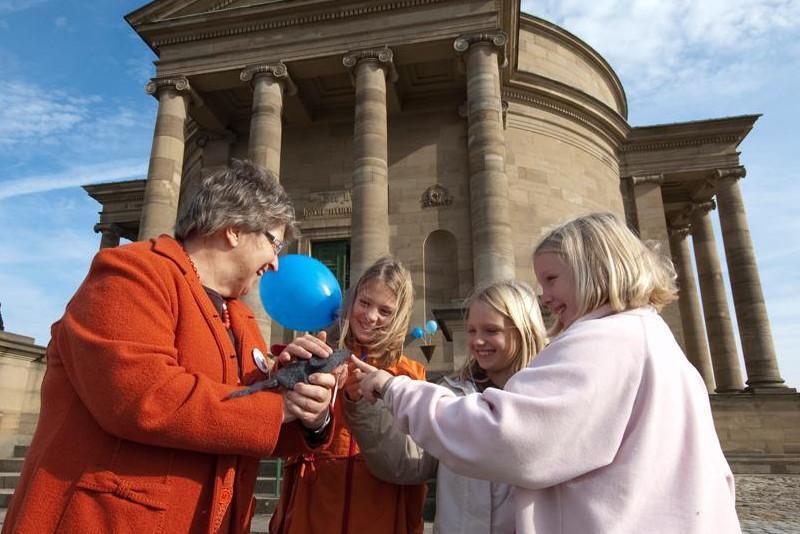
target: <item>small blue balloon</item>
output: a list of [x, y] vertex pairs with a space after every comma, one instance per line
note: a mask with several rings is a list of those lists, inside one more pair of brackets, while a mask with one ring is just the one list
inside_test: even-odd
[[438, 330], [438, 323], [434, 320], [428, 320], [425, 324], [425, 332], [432, 335], [433, 334]]
[[412, 337], [416, 339], [419, 339], [423, 337], [424, 333], [422, 328], [420, 327], [414, 327], [411, 332]]
[[260, 294], [265, 309], [271, 318], [287, 329], [302, 331], [319, 331], [329, 326], [336, 320], [342, 299], [342, 292], [338, 282], [331, 270], [319, 261], [311, 257], [302, 255], [287, 255], [280, 257], [279, 270], [265, 272], [260, 283]]

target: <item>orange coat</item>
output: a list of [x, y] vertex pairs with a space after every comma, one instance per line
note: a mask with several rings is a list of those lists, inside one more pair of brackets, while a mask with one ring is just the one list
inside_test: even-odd
[[[344, 399], [341, 394], [334, 407], [334, 420], [331, 443], [309, 454], [290, 456], [286, 460], [280, 500], [271, 521], [269, 530], [271, 534], [422, 534], [424, 525], [422, 515], [426, 489], [424, 484], [402, 486], [382, 481], [371, 474], [346, 423], [344, 415]], [[414, 379], [425, 380], [425, 369], [421, 364], [403, 356], [396, 365], [386, 370], [395, 375], [407, 375]]]
[[[238, 373], [234, 347], [214, 307], [178, 242], [166, 236], [100, 252], [94, 259], [89, 274], [68, 305], [62, 319], [53, 325], [42, 389], [42, 411], [16, 492], [5, 519], [2, 533], [247, 533], [254, 508], [253, 494], [260, 457], [273, 454], [281, 429], [283, 403], [279, 393], [266, 392], [223, 402], [224, 396], [237, 389]], [[242, 360], [244, 385], [264, 378], [251, 357], [255, 348], [267, 351], [248, 306], [234, 300], [228, 307]], [[298, 423], [287, 424], [281, 439], [282, 451], [305, 450]]]

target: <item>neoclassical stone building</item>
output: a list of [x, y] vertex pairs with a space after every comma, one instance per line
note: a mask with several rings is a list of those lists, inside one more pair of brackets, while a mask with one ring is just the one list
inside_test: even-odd
[[[258, 0], [155, 0], [125, 18], [157, 56], [156, 75], [145, 88], [159, 103], [147, 180], [85, 187], [104, 207], [95, 230], [102, 233], [101, 246], [115, 246], [121, 237], [138, 240], [171, 231], [179, 206], [199, 176], [244, 156], [278, 173], [296, 203], [303, 233], [294, 251], [317, 256], [331, 266], [345, 285], [377, 257], [391, 252], [413, 271], [417, 294], [414, 323], [436, 317], [443, 328], [433, 341], [440, 347], [429, 364], [431, 371], [449, 371], [465, 358], [459, 303], [477, 282], [513, 277], [531, 281], [530, 250], [544, 231], [571, 217], [597, 209], [619, 213], [644, 238], [660, 241], [677, 267], [681, 290], [679, 302], [663, 314], [712, 392], [791, 392], [780, 376], [739, 183], [745, 175], [737, 149], [759, 116], [744, 116], [633, 128], [627, 122], [627, 102], [621, 82], [606, 61], [587, 44], [554, 24], [520, 12], [519, 0]], [[731, 284], [726, 288], [711, 222], [718, 215]], [[725, 291], [732, 292], [745, 366], [742, 371]], [[263, 329], [275, 341], [289, 336], [261, 313]]]
[[[660, 241], [677, 266], [681, 288], [680, 302], [663, 313], [711, 392], [783, 390], [738, 180], [745, 176], [737, 148], [759, 116], [746, 116], [633, 128], [627, 122], [627, 102], [621, 82], [605, 60], [588, 45], [556, 25], [520, 12], [519, 0], [304, 0], [155, 0], [125, 17], [158, 58], [156, 75], [145, 88], [159, 103], [147, 180], [85, 187], [104, 207], [96, 230], [102, 233], [101, 246], [114, 246], [121, 237], [138, 240], [171, 231], [181, 199], [189, 197], [197, 177], [227, 164], [230, 158], [248, 158], [276, 172], [297, 204], [303, 235], [294, 251], [319, 257], [334, 269], [344, 285], [380, 255], [391, 253], [412, 268], [417, 292], [415, 324], [436, 317], [444, 328], [433, 340], [440, 346], [429, 365], [431, 370], [450, 371], [464, 359], [459, 303], [478, 282], [513, 277], [532, 281], [530, 250], [544, 231], [566, 219], [589, 211], [606, 210], [620, 214], [645, 238]], [[718, 214], [731, 283], [725, 288], [711, 221]], [[745, 366], [742, 372], [725, 291], [732, 291]], [[272, 326], [273, 341], [290, 335]], [[263, 330], [270, 332], [270, 321], [262, 314]]]
[[[734, 473], [800, 473], [800, 397], [780, 376], [738, 180], [746, 177], [736, 149], [759, 117], [745, 116], [632, 128], [627, 122], [627, 103], [621, 83], [606, 61], [582, 41], [557, 26], [519, 11], [519, 0], [156, 0], [125, 17], [158, 58], [155, 78], [146, 87], [159, 103], [147, 179], [84, 187], [103, 206], [97, 226], [103, 247], [171, 232], [180, 203], [190, 196], [198, 177], [245, 156], [277, 173], [295, 201], [303, 234], [293, 251], [318, 257], [335, 271], [344, 287], [377, 257], [390, 252], [412, 268], [417, 294], [414, 325], [435, 317], [443, 327], [433, 340], [438, 347], [427, 367], [434, 374], [459, 367], [465, 356], [461, 301], [478, 282], [510, 277], [533, 281], [529, 253], [543, 232], [569, 218], [597, 209], [618, 213], [644, 238], [659, 241], [675, 263], [681, 288], [680, 300], [663, 314], [708, 386], [718, 434]], [[24, 336], [3, 332], [0, 339], [0, 456], [23, 454], [36, 422], [45, 349]], [[710, 219], [719, 217], [731, 285], [726, 287]], [[727, 292], [731, 291], [745, 364], [741, 368]], [[262, 327], [276, 341], [292, 335], [271, 324], [262, 311]], [[8, 459], [4, 471], [19, 470], [20, 458]], [[0, 487], [0, 513], [12, 493]], [[407, 352], [423, 360], [415, 344]]]

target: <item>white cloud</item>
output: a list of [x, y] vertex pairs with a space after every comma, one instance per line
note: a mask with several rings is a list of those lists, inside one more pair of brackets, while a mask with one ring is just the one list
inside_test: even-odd
[[0, 81], [0, 146], [11, 146], [30, 141], [32, 139], [41, 139], [67, 132], [88, 117], [91, 99], [70, 96], [60, 92], [48, 92], [36, 86], [17, 81]]
[[623, 79], [634, 110], [637, 100], [642, 104], [656, 101], [678, 103], [749, 94], [772, 83], [777, 50], [796, 51], [787, 55], [799, 63], [796, 41], [800, 23], [800, 0], [678, 0], [667, 2], [652, 0], [598, 0], [591, 2], [580, 0], [528, 0], [523, 2], [523, 10], [561, 25], [581, 38], [607, 58]]
[[48, 191], [92, 183], [118, 181], [145, 177], [147, 172], [147, 162], [139, 160], [125, 160], [107, 163], [78, 166], [59, 172], [48, 174], [34, 175], [17, 178], [7, 179], [0, 184], [0, 199], [8, 198], [21, 195]]
[[48, 0], [0, 0], [0, 14], [8, 13], [26, 10], [46, 2]]

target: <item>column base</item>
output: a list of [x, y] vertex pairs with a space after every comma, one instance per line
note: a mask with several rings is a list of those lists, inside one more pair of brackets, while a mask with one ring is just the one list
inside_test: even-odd
[[798, 389], [781, 384], [781, 385], [763, 385], [747, 386], [744, 391], [748, 393], [759, 394], [796, 394]]
[[713, 391], [713, 394], [724, 395], [738, 395], [744, 393], [744, 389], [720, 389], [718, 388]]

